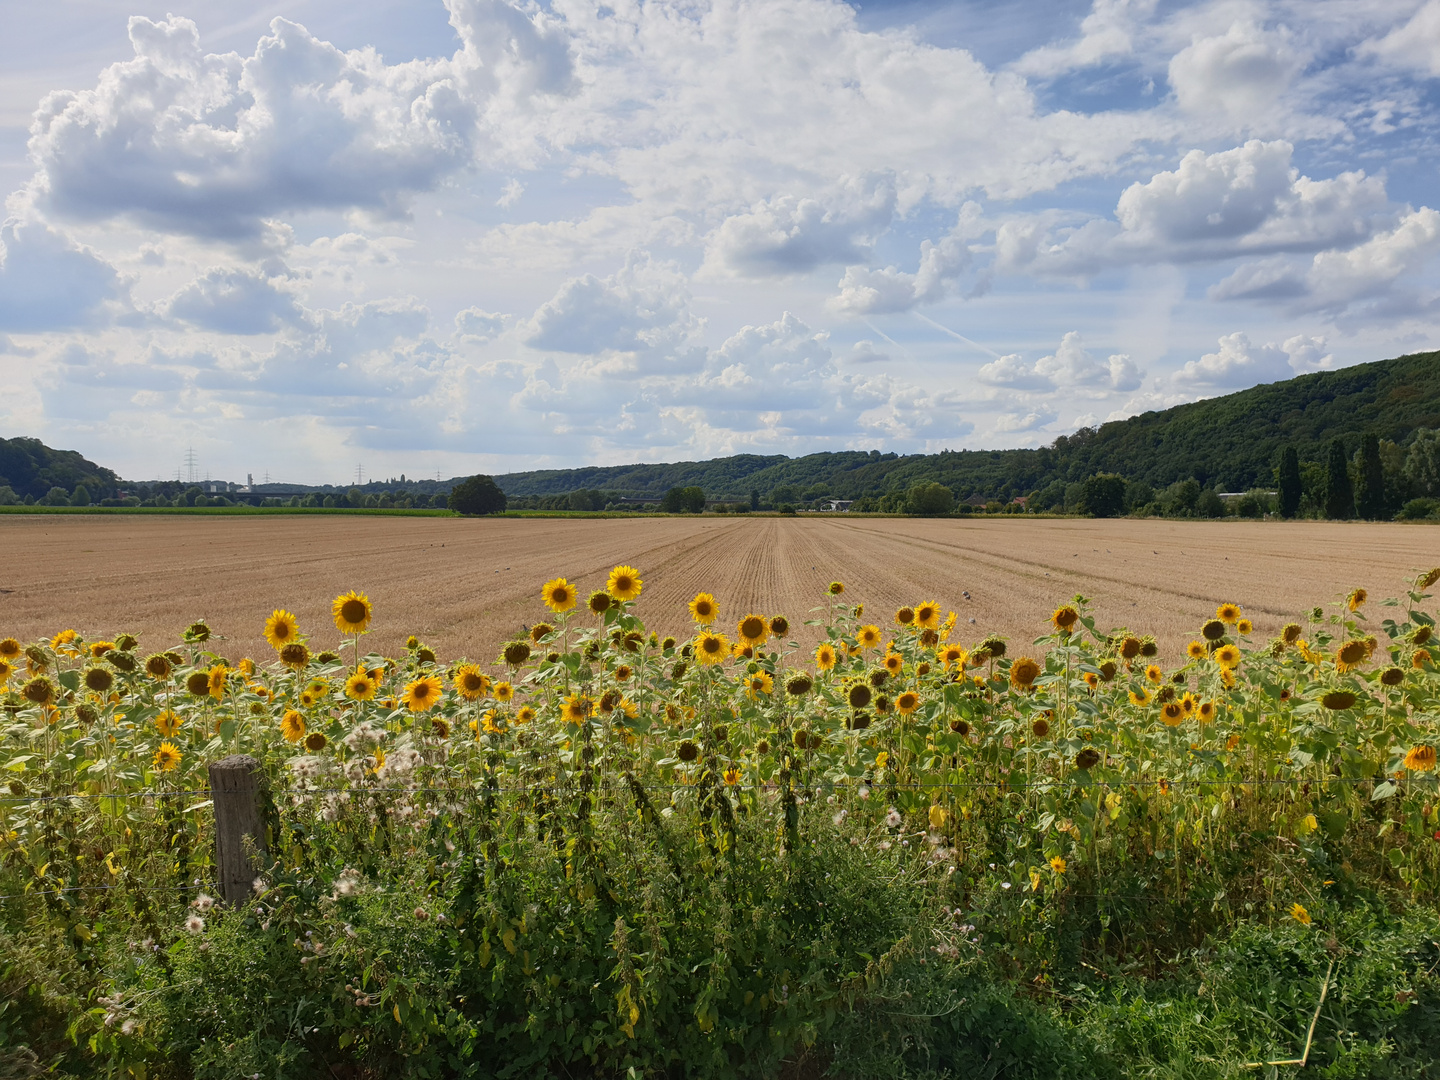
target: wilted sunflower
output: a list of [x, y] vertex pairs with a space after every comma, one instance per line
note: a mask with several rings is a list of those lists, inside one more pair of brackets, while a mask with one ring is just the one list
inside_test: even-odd
[[915, 613], [914, 609], [908, 606], [904, 606], [897, 610], [894, 619], [897, 625], [904, 626], [909, 626], [913, 624], [915, 620]]
[[587, 602], [587, 608], [593, 615], [604, 615], [609, 609], [613, 599], [609, 593], [603, 590], [597, 590], [591, 594]]
[[1024, 690], [1030, 689], [1042, 672], [1042, 666], [1033, 658], [1022, 656], [1013, 661], [1009, 670], [1009, 680], [1013, 688]]
[[1351, 640], [1342, 645], [1336, 652], [1335, 665], [1337, 670], [1343, 673], [1359, 666], [1367, 660], [1370, 652], [1365, 642], [1357, 640]]
[[714, 622], [718, 615], [718, 606], [713, 595], [705, 592], [700, 592], [690, 601], [688, 606], [692, 619], [699, 624], [708, 625]]
[[759, 700], [762, 695], [770, 695], [773, 691], [773, 677], [767, 673], [762, 671], [747, 676], [745, 682], [747, 695], [753, 700]]
[[284, 665], [296, 671], [302, 670], [310, 664], [310, 653], [308, 647], [302, 642], [294, 642], [285, 646], [280, 650], [279, 657]]
[[1189, 643], [1186, 650], [1188, 656], [1192, 659], [1202, 659], [1206, 656], [1208, 652], [1207, 648], [1203, 642], [1196, 640]]
[[86, 669], [83, 679], [87, 688], [98, 693], [107, 693], [114, 684], [114, 676], [109, 670], [99, 667]]
[[788, 635], [790, 627], [787, 618], [782, 615], [776, 615], [771, 617], [769, 624], [770, 634], [776, 638], [784, 638]]
[[1043, 738], [1047, 737], [1050, 731], [1050, 725], [1048, 719], [1043, 716], [1033, 721], [1031, 725], [1032, 734], [1037, 738]]
[[554, 632], [554, 627], [547, 623], [542, 622], [532, 626], [529, 631], [529, 636], [532, 643], [537, 644], [541, 643], [545, 637]]
[[1408, 770], [1426, 772], [1431, 771], [1436, 767], [1437, 756], [1436, 747], [1428, 745], [1418, 745], [1410, 749], [1406, 754], [1404, 760], [1404, 765]]
[[763, 616], [751, 613], [741, 619], [737, 625], [737, 635], [743, 644], [757, 647], [764, 644], [768, 637], [769, 629], [767, 621]]
[[1100, 754], [1092, 747], [1086, 747], [1079, 752], [1075, 759], [1075, 765], [1077, 769], [1084, 770], [1089, 770], [1099, 763], [1100, 759]]
[[439, 677], [430, 675], [412, 681], [407, 684], [400, 699], [411, 712], [422, 712], [427, 711], [439, 702], [443, 692], [443, 685]]
[[1227, 643], [1215, 651], [1214, 656], [1215, 661], [1224, 669], [1233, 669], [1238, 666], [1242, 658], [1242, 654], [1237, 646]]
[[1217, 618], [1206, 621], [1202, 627], [1202, 635], [1206, 641], [1213, 642], [1218, 641], [1224, 638], [1226, 631], [1226, 624]]
[[833, 581], [829, 583], [827, 591], [830, 595], [835, 596], [842, 595], [845, 590], [843, 583], [838, 581]]
[[1422, 624], [1416, 627], [1408, 634], [1407, 639], [1410, 643], [1418, 646], [1427, 644], [1433, 635], [1433, 628], [1429, 625]]
[[1354, 706], [1358, 700], [1357, 695], [1352, 692], [1341, 690], [1327, 692], [1320, 701], [1325, 708], [1336, 711], [1348, 709]]
[[786, 691], [793, 696], [802, 696], [810, 692], [813, 686], [812, 681], [809, 676], [802, 673], [793, 676], [786, 682]]
[[154, 718], [154, 724], [159, 734], [164, 738], [171, 738], [177, 734], [182, 725], [182, 718], [172, 710], [165, 709]]
[[358, 701], [370, 701], [376, 696], [377, 684], [370, 678], [370, 673], [362, 667], [347, 676], [344, 687], [344, 693], [347, 698]]
[[351, 590], [346, 593], [337, 596], [332, 603], [332, 614], [335, 626], [343, 634], [361, 634], [366, 632], [373, 614], [371, 603], [366, 595]]
[[1349, 612], [1357, 612], [1367, 601], [1368, 595], [1365, 589], [1361, 588], [1356, 588], [1347, 595], [1345, 603]]
[[319, 731], [308, 734], [305, 740], [305, 745], [308, 750], [317, 753], [325, 748], [328, 743], [328, 740], [325, 734]]
[[502, 651], [502, 659], [511, 669], [516, 669], [527, 661], [531, 654], [531, 645], [522, 639], [506, 643]]
[[18, 659], [22, 652], [22, 647], [20, 642], [11, 636], [0, 640], [0, 658], [13, 663]]
[[730, 642], [724, 635], [712, 633], [708, 631], [702, 631], [694, 640], [693, 648], [696, 659], [703, 665], [712, 665], [722, 663], [730, 654]]
[[264, 625], [263, 635], [272, 647], [278, 650], [287, 644], [299, 638], [298, 619], [286, 609], [275, 609]]
[[181, 636], [186, 643], [203, 643], [209, 640], [212, 632], [204, 620], [197, 620], [188, 626]]
[[453, 684], [463, 699], [470, 701], [478, 700], [491, 689], [491, 679], [475, 664], [465, 664], [456, 670], [453, 677]]
[[697, 760], [699, 756], [699, 746], [691, 740], [686, 739], [681, 742], [677, 748], [676, 755], [683, 762], [689, 763]]
[[1301, 626], [1296, 623], [1288, 623], [1283, 626], [1281, 633], [1281, 638], [1286, 645], [1293, 645], [1299, 640], [1303, 631]]
[[895, 709], [901, 716], [908, 716], [917, 711], [921, 703], [919, 695], [913, 691], [903, 691], [895, 700]]
[[875, 648], [881, 645], [884, 636], [877, 625], [867, 624], [860, 627], [856, 632], [857, 642], [861, 649]]
[[302, 714], [298, 711], [292, 709], [285, 712], [280, 725], [282, 734], [287, 741], [293, 743], [298, 742], [306, 735], [306, 723]]
[[1404, 672], [1401, 668], [1392, 666], [1384, 671], [1381, 675], [1380, 680], [1383, 685], [1388, 686], [1393, 686], [1398, 685], [1404, 681]]
[[187, 676], [185, 685], [187, 692], [197, 697], [209, 696], [209, 676], [207, 671], [198, 670], [192, 672]]
[[542, 598], [546, 606], [551, 610], [557, 613], [563, 613], [572, 609], [578, 600], [574, 589], [565, 578], [556, 578], [546, 583], [542, 589]]
[[46, 676], [36, 676], [26, 681], [21, 690], [22, 696], [29, 702], [42, 706], [49, 706], [54, 700], [56, 695], [54, 686]]
[[923, 628], [930, 629], [939, 629], [941, 608], [939, 604], [934, 601], [926, 601], [915, 605], [915, 624]]
[[823, 642], [817, 647], [815, 655], [815, 662], [818, 669], [824, 671], [832, 670], [838, 661], [834, 647], [829, 642]]
[[637, 598], [642, 590], [643, 583], [639, 575], [639, 571], [633, 567], [625, 565], [613, 567], [607, 582], [607, 591], [619, 601], [631, 601]]
[[1219, 605], [1216, 610], [1215, 618], [1223, 623], [1231, 625], [1236, 624], [1242, 615], [1242, 611], [1239, 605], [1227, 602]]
[[161, 772], [173, 771], [180, 763], [182, 755], [178, 748], [172, 743], [168, 741], [163, 741], [153, 755], [152, 762], [154, 769]]
[[1063, 633], [1069, 633], [1079, 620], [1079, 613], [1075, 607], [1067, 604], [1056, 609], [1051, 616], [1051, 621], [1056, 630]]

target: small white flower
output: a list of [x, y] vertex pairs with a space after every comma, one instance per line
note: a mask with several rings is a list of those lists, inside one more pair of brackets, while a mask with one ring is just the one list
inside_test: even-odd
[[859, 790], [859, 797], [863, 800], [867, 800], [870, 796], [870, 789], [863, 785]]
[[203, 931], [205, 927], [205, 920], [196, 914], [186, 918], [185, 925], [186, 930], [191, 933], [199, 933]]
[[1001, 883], [1001, 889], [1008, 890], [1012, 887], [1010, 882], [1006, 881]]
[[902, 817], [898, 810], [892, 806], [889, 809], [885, 819], [888, 827], [893, 828], [899, 827], [902, 821]]
[[200, 893], [192, 902], [192, 906], [201, 912], [208, 912], [213, 907], [215, 902], [214, 898], [204, 893]]

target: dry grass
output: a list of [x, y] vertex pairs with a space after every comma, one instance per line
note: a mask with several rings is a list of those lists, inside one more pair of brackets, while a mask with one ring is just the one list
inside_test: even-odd
[[1425, 525], [988, 519], [690, 518], [584, 520], [325, 517], [218, 518], [34, 517], [0, 519], [7, 559], [0, 595], [0, 633], [30, 639], [72, 626], [88, 636], [130, 630], [152, 649], [169, 644], [188, 621], [201, 616], [230, 641], [226, 654], [263, 654], [263, 618], [277, 605], [294, 611], [317, 649], [338, 640], [329, 616], [330, 598], [349, 587], [367, 591], [377, 615], [367, 648], [393, 652], [413, 632], [447, 655], [492, 659], [498, 644], [540, 617], [539, 585], [564, 574], [584, 592], [601, 587], [611, 565], [626, 561], [640, 568], [647, 582], [641, 608], [651, 626], [682, 632], [685, 601], [702, 588], [717, 595], [727, 624], [753, 609], [802, 621], [830, 580], [840, 578], [882, 623], [899, 604], [932, 598], [960, 612], [960, 639], [967, 642], [993, 630], [1025, 643], [1040, 632], [1054, 606], [1079, 591], [1095, 601], [1098, 622], [1154, 633], [1172, 658], [1221, 600], [1240, 601], [1265, 637], [1298, 613], [1363, 584], [1377, 598], [1399, 593], [1403, 579], [1440, 562], [1440, 535]]

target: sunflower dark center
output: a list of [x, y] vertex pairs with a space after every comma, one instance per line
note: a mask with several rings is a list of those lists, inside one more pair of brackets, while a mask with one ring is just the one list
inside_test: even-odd
[[363, 622], [367, 616], [367, 606], [361, 601], [357, 599], [351, 599], [344, 602], [341, 607], [341, 616], [347, 622], [353, 624]]

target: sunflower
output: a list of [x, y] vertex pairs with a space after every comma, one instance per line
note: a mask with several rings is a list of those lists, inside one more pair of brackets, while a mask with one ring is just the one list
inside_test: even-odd
[[0, 640], [0, 659], [12, 662], [18, 659], [22, 652], [22, 647], [20, 642], [11, 636]]
[[222, 663], [212, 667], [207, 673], [207, 688], [209, 696], [217, 700], [222, 700], [227, 686], [228, 670]]
[[50, 645], [53, 650], [64, 655], [75, 657], [80, 655], [79, 650], [74, 647], [74, 643], [80, 638], [78, 632], [72, 629], [66, 629], [56, 634], [51, 640]]
[[1434, 770], [1437, 759], [1437, 753], [1434, 746], [1420, 745], [1411, 748], [1406, 754], [1404, 760], [1404, 767], [1410, 770], [1426, 772]]
[[547, 607], [558, 614], [571, 610], [576, 605], [577, 597], [574, 589], [565, 578], [556, 578], [546, 583], [542, 589], [542, 599]]
[[1185, 716], [1183, 708], [1179, 702], [1172, 701], [1164, 704], [1162, 708], [1162, 720], [1166, 726], [1178, 726]]
[[1299, 640], [1303, 631], [1301, 626], [1296, 623], [1289, 623], [1284, 625], [1281, 632], [1281, 638], [1286, 645], [1293, 645]]
[[1426, 665], [1430, 664], [1432, 658], [1430, 652], [1425, 649], [1417, 649], [1412, 658], [1412, 667], [1423, 670]]
[[904, 691], [895, 700], [895, 709], [901, 716], [908, 716], [917, 711], [921, 703], [919, 695], [913, 691]]
[[613, 568], [609, 576], [606, 587], [609, 594], [621, 601], [633, 601], [641, 594], [643, 584], [638, 570], [633, 567], [625, 565], [621, 565]]
[[824, 642], [819, 645], [815, 653], [815, 662], [818, 669], [824, 671], [832, 670], [836, 666], [837, 660], [836, 651], [830, 643]]
[[369, 672], [362, 667], [358, 669], [346, 678], [344, 689], [345, 696], [355, 701], [369, 701], [374, 698], [376, 691], [376, 683], [371, 680]]
[[411, 712], [425, 712], [438, 703], [443, 692], [443, 685], [439, 677], [431, 675], [408, 682], [401, 697], [402, 701]]
[[455, 687], [465, 701], [476, 701], [491, 690], [491, 679], [475, 664], [466, 664], [457, 669], [454, 674], [453, 681]]
[[846, 696], [850, 705], [857, 709], [863, 708], [870, 703], [872, 696], [869, 686], [863, 683], [858, 683], [849, 687]]
[[927, 601], [915, 605], [915, 623], [922, 628], [929, 629], [939, 629], [941, 606], [934, 601]]
[[714, 622], [718, 615], [718, 606], [712, 594], [700, 592], [689, 602], [688, 606], [692, 619], [699, 624], [708, 625]]
[[536, 710], [532, 707], [527, 705], [521, 707], [517, 712], [515, 718], [517, 723], [528, 723], [533, 721], [536, 717]]
[[1214, 660], [1223, 668], [1230, 670], [1238, 666], [1242, 658], [1241, 652], [1235, 645], [1226, 643], [1214, 652]]
[[308, 647], [302, 642], [294, 642], [284, 646], [280, 651], [279, 658], [284, 665], [297, 671], [302, 670], [309, 665], [311, 657]]
[[1253, 623], [1247, 618], [1240, 618], [1236, 624], [1236, 630], [1239, 635], [1249, 637], [1253, 632]]
[[738, 642], [732, 646], [731, 653], [734, 658], [739, 659], [752, 660], [755, 655], [755, 649], [753, 646]]
[[192, 672], [186, 679], [185, 686], [188, 693], [198, 697], [208, 696], [209, 690], [209, 677], [206, 671], [201, 670]]
[[702, 631], [694, 640], [694, 655], [701, 664], [710, 665], [721, 663], [730, 655], [730, 642], [724, 635], [712, 633], [708, 631]]
[[107, 669], [100, 667], [94, 667], [86, 670], [82, 677], [85, 686], [92, 691], [103, 694], [110, 690], [114, 682], [114, 675]]
[[154, 718], [154, 723], [158, 733], [164, 738], [174, 737], [178, 732], [182, 724], [182, 718], [172, 710], [166, 708]]
[[867, 624], [860, 627], [856, 633], [857, 641], [860, 648], [865, 649], [879, 647], [884, 637], [878, 626], [871, 624]]
[[89, 655], [93, 658], [97, 659], [101, 657], [106, 653], [115, 649], [115, 643], [106, 641], [91, 642], [88, 648]]
[[1069, 633], [1080, 619], [1079, 613], [1074, 606], [1066, 604], [1056, 609], [1051, 616], [1051, 621], [1056, 630], [1063, 633]]
[[829, 595], [836, 596], [842, 595], [845, 591], [845, 587], [842, 582], [837, 581], [833, 581], [829, 583], [827, 590]]
[[495, 684], [493, 688], [493, 695], [496, 700], [502, 703], [508, 703], [512, 701], [514, 696], [514, 687], [509, 681], [502, 681]]
[[1226, 624], [1222, 621], [1218, 619], [1211, 619], [1204, 623], [1202, 627], [1202, 635], [1206, 641], [1213, 642], [1218, 641], [1224, 638], [1226, 631]]
[[1163, 679], [1163, 672], [1159, 665], [1152, 664], [1146, 667], [1145, 672], [1145, 678], [1153, 684], [1159, 684]]
[[790, 626], [786, 617], [782, 615], [776, 615], [771, 617], [769, 624], [770, 635], [777, 638], [784, 638], [789, 634]]
[[963, 668], [966, 664], [968, 657], [966, 650], [961, 646], [952, 644], [945, 647], [940, 654], [940, 659], [947, 670], [954, 668]]
[[1343, 673], [1357, 667], [1367, 659], [1370, 651], [1367, 647], [1365, 642], [1357, 640], [1351, 640], [1342, 645], [1336, 652], [1335, 661], [1336, 670]]
[[760, 695], [772, 695], [774, 683], [772, 676], [763, 670], [747, 676], [745, 683], [747, 696], [754, 700], [760, 700]]
[[335, 626], [343, 634], [361, 634], [366, 632], [373, 613], [371, 603], [366, 595], [351, 590], [346, 593], [336, 596], [332, 604], [332, 615]]
[[1236, 624], [1241, 617], [1242, 611], [1239, 605], [1227, 602], [1217, 606], [1215, 618], [1224, 623], [1230, 625]]
[[1312, 924], [1312, 918], [1306, 909], [1300, 903], [1293, 903], [1289, 912], [1290, 916], [1296, 921], [1304, 925], [1308, 926]]
[[154, 769], [161, 772], [171, 772], [179, 765], [182, 755], [178, 748], [172, 743], [168, 741], [163, 741], [155, 752], [152, 761]]
[[1352, 692], [1341, 690], [1327, 692], [1320, 701], [1325, 708], [1336, 711], [1348, 709], [1354, 706], [1358, 700], [1357, 695]]
[[1147, 706], [1151, 701], [1151, 697], [1149, 693], [1143, 689], [1129, 691], [1129, 699], [1132, 705], [1139, 707]]
[[1042, 672], [1042, 666], [1032, 658], [1022, 656], [1012, 662], [1009, 672], [1010, 684], [1017, 689], [1029, 689]]
[[275, 609], [272, 614], [265, 622], [263, 632], [264, 636], [274, 649], [279, 650], [289, 643], [298, 639], [299, 635], [298, 621], [294, 615], [287, 610]]
[[1192, 714], [1195, 710], [1198, 703], [1193, 694], [1187, 691], [1182, 697], [1179, 702], [1183, 711], [1187, 716]]
[[737, 625], [737, 635], [744, 644], [755, 646], [763, 645], [768, 638], [769, 630], [767, 621], [763, 616], [756, 614], [747, 614]]
[[1367, 601], [1368, 595], [1365, 589], [1361, 588], [1356, 588], [1347, 595], [1345, 603], [1349, 612], [1357, 612]]
[[1388, 686], [1393, 686], [1398, 685], [1404, 681], [1404, 672], [1402, 668], [1392, 666], [1384, 671], [1381, 675], [1380, 680], [1383, 685]]
[[532, 643], [537, 644], [541, 643], [545, 637], [553, 633], [554, 627], [549, 624], [541, 622], [532, 626], [529, 631], [529, 636]]
[[597, 590], [591, 594], [587, 602], [587, 608], [592, 614], [603, 615], [608, 611], [614, 601], [611, 595], [603, 590]]
[[578, 724], [584, 722], [592, 715], [596, 704], [594, 700], [581, 694], [572, 694], [566, 700], [562, 708], [562, 717], [566, 722]]
[[1204, 701], [1199, 704], [1197, 712], [1201, 721], [1207, 723], [1213, 720], [1216, 714], [1216, 707], [1213, 701]]
[[895, 653], [888, 653], [884, 659], [883, 666], [888, 673], [893, 676], [898, 676], [902, 671], [904, 662], [903, 657]]
[[287, 742], [296, 743], [306, 736], [306, 723], [302, 714], [298, 711], [291, 709], [284, 713], [281, 723], [281, 732]]
[[1083, 681], [1092, 689], [1097, 688], [1100, 681], [1099, 674], [1095, 672], [1086, 672], [1082, 674]]
[[737, 767], [731, 766], [724, 770], [723, 777], [724, 783], [728, 786], [735, 786], [739, 784], [741, 780], [741, 772]]
[[904, 606], [896, 611], [894, 618], [895, 623], [900, 626], [908, 626], [914, 623], [916, 614], [914, 609], [908, 606]]
[[1192, 659], [1203, 659], [1207, 654], [1207, 648], [1203, 642], [1196, 640], [1192, 640], [1187, 647], [1187, 655]]
[[7, 684], [14, 670], [13, 666], [6, 660], [0, 659], [0, 688]]

